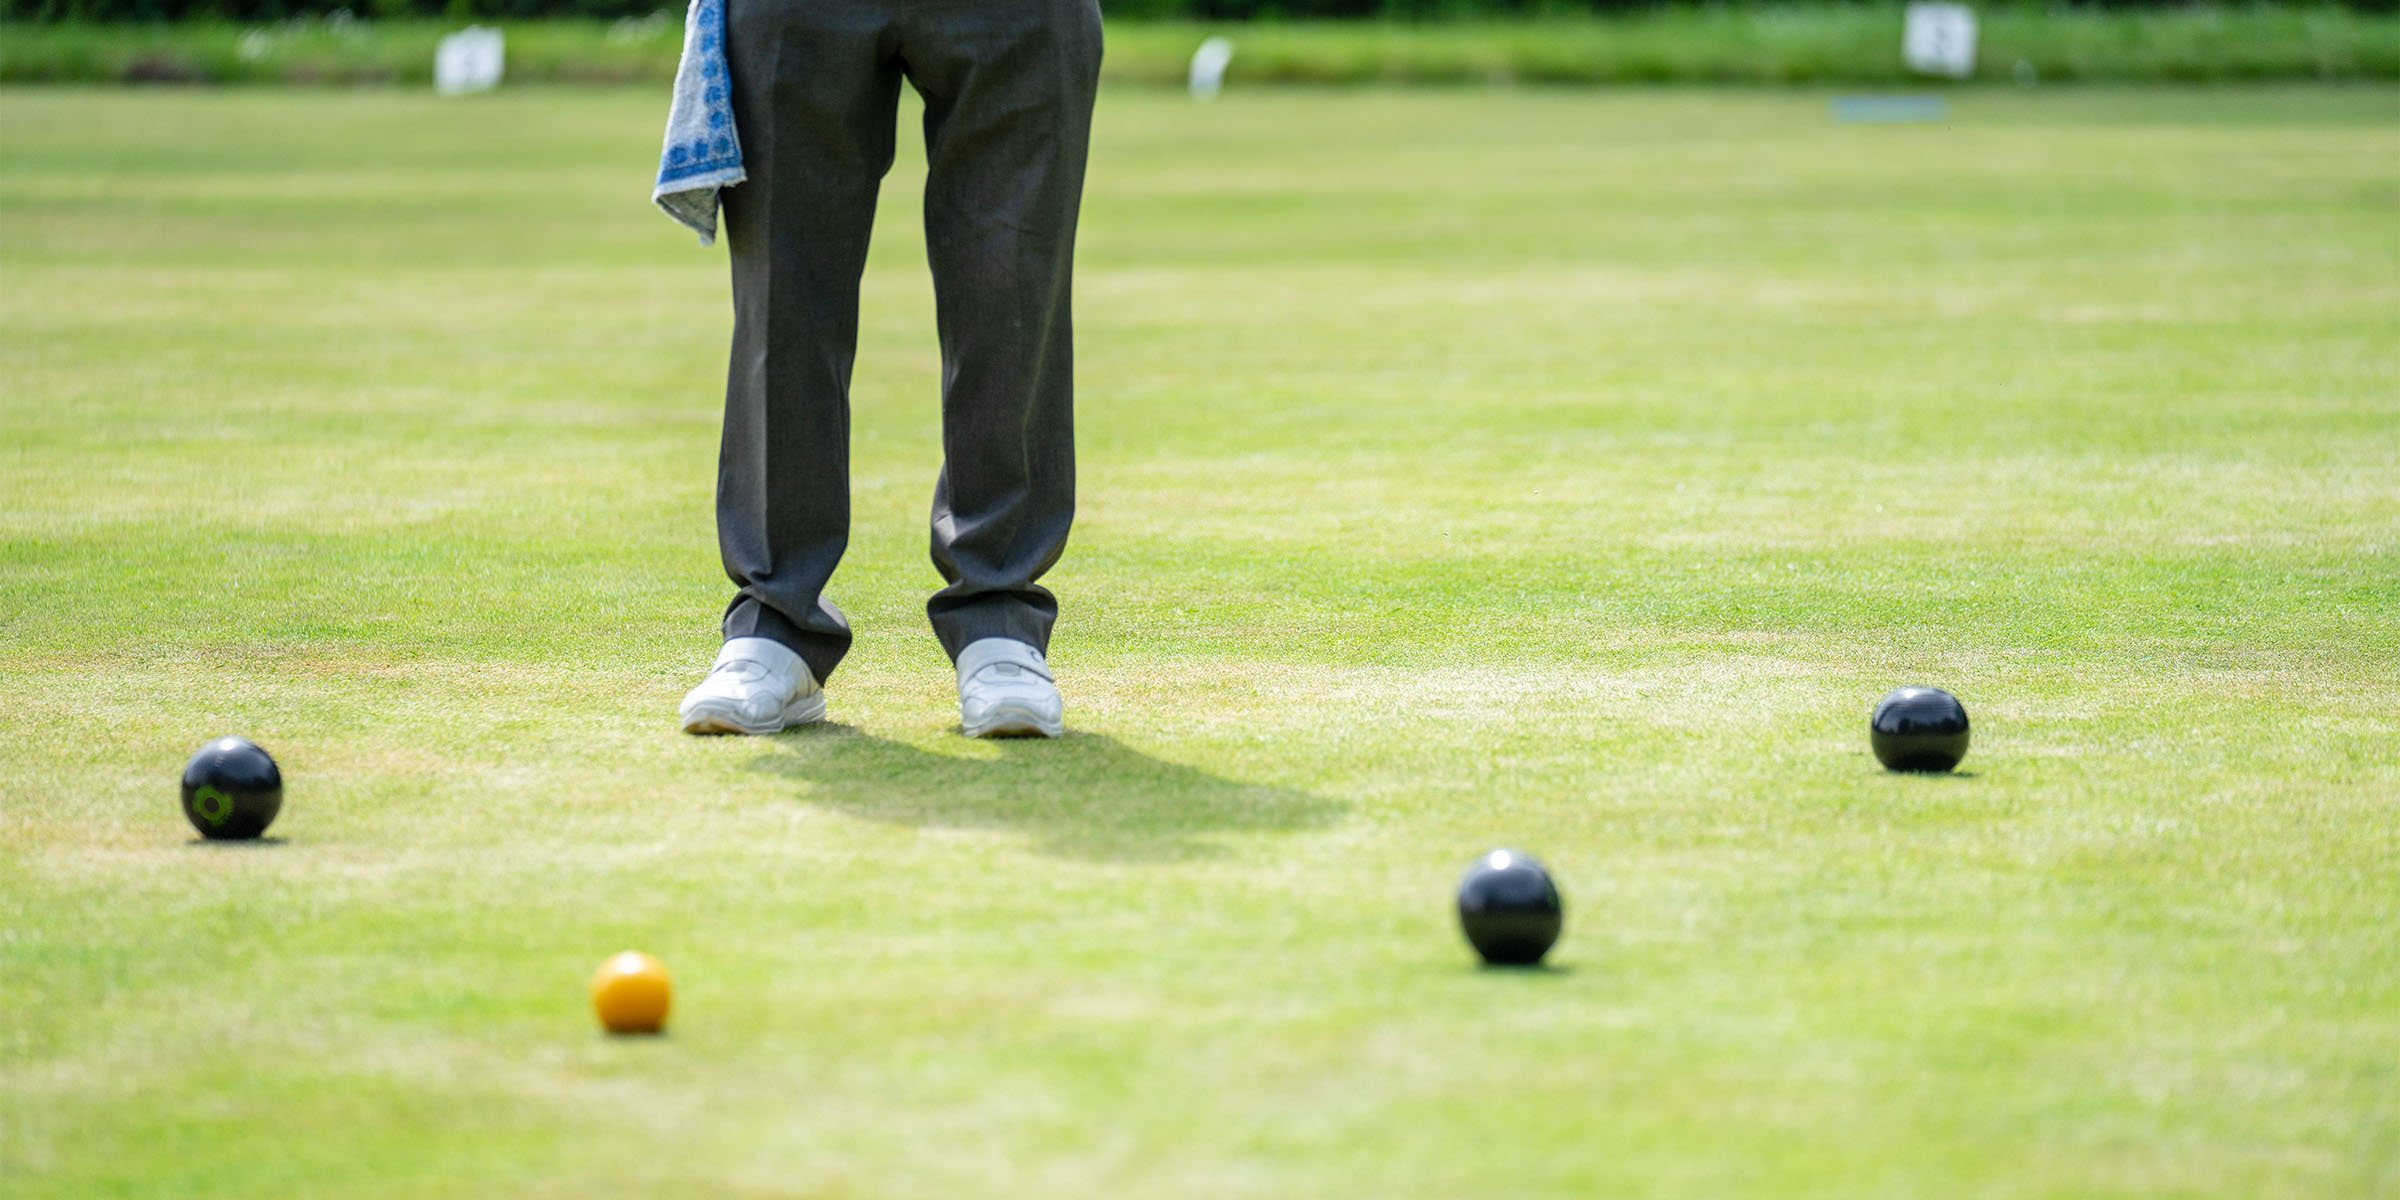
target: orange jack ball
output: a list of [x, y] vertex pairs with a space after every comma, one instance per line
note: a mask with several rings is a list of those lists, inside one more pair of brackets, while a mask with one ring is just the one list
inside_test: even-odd
[[658, 1033], [663, 1029], [669, 1009], [672, 985], [664, 965], [646, 953], [628, 950], [608, 958], [600, 967], [591, 982], [591, 998], [600, 1023], [611, 1033]]

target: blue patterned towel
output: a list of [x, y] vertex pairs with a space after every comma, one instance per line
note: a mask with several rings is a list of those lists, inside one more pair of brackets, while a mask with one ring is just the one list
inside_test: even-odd
[[746, 178], [731, 106], [725, 44], [724, 0], [691, 0], [653, 200], [667, 215], [697, 232], [702, 246], [714, 243], [720, 189], [742, 182]]

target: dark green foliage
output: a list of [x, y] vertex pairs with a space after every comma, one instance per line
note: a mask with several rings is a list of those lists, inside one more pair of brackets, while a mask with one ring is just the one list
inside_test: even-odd
[[[526, 19], [540, 17], [618, 18], [644, 15], [662, 6], [659, 0], [0, 0], [0, 18], [10, 22], [63, 21], [148, 22], [186, 20], [269, 22], [304, 16], [332, 17], [339, 12], [362, 18]], [[1653, 0], [1100, 0], [1111, 18], [1145, 20], [1405, 19], [1562, 17], [1668, 7]], [[2197, 7], [2182, 0], [2087, 0], [2062, 7], [2147, 9]], [[2400, 12], [2400, 0], [2334, 0], [2321, 6], [2368, 12]]]
[[266, 23], [301, 17], [338, 18], [337, 14], [370, 19], [434, 18], [473, 19], [521, 19], [555, 16], [614, 18], [644, 15], [660, 7], [658, 0], [0, 0], [0, 12], [9, 21], [81, 21], [140, 22], [190, 20]]

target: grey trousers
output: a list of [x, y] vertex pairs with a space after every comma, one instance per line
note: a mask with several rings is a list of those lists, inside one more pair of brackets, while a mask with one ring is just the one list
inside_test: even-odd
[[733, 105], [749, 179], [722, 195], [736, 315], [719, 468], [717, 512], [721, 558], [737, 592], [722, 621], [725, 637], [766, 636], [793, 648], [822, 682], [840, 661], [852, 640], [846, 618], [823, 594], [849, 539], [848, 394], [857, 338], [859, 288], [880, 181], [893, 160], [898, 88], [905, 77], [923, 97], [928, 169], [923, 213], [942, 355], [943, 463], [932, 503], [931, 557], [946, 584], [927, 605], [936, 634], [950, 655], [980, 637], [1007, 636], [1046, 649], [1058, 606], [1038, 580], [1062, 554], [1074, 511], [1070, 275], [1102, 38], [1096, 0], [729, 0], [726, 29]]

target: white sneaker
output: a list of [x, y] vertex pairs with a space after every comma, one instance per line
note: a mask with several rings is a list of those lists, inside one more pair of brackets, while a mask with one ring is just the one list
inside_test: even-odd
[[962, 649], [957, 659], [962, 732], [969, 737], [1037, 736], [1056, 738], [1063, 734], [1063, 703], [1041, 651], [1022, 641], [996, 637], [977, 640]]
[[794, 651], [768, 638], [744, 637], [726, 640], [707, 677], [687, 694], [679, 709], [685, 733], [769, 735], [791, 726], [818, 721], [826, 715], [825, 695], [810, 671]]

